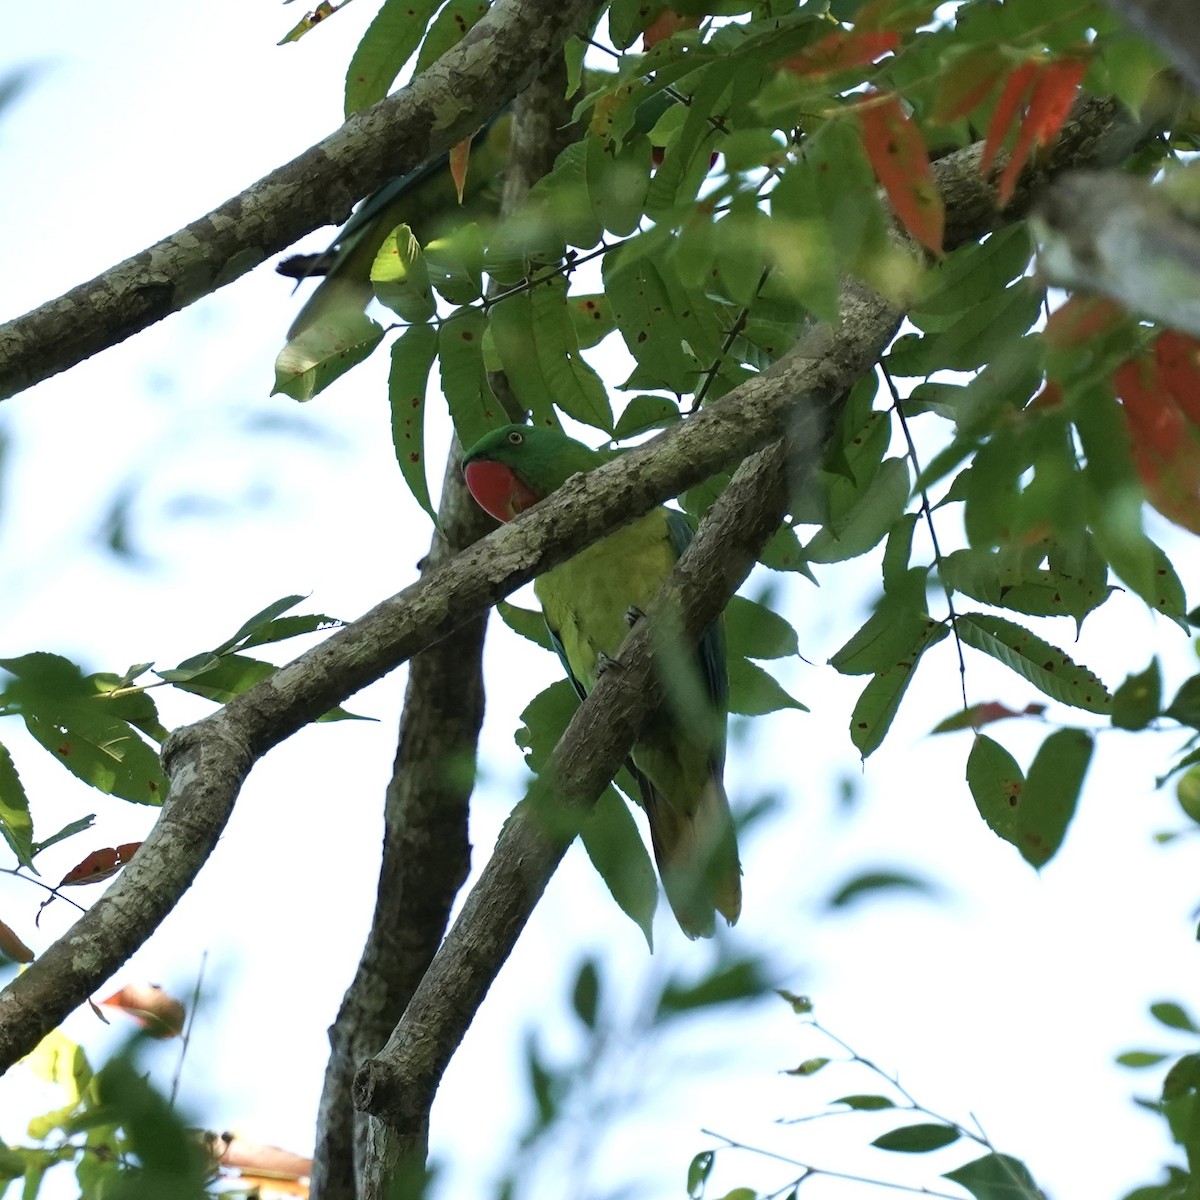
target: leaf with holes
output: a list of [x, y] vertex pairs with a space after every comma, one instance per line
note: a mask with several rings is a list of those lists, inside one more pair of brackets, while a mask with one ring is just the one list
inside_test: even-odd
[[956, 629], [963, 643], [987, 654], [1003, 663], [1051, 698], [1086, 711], [1107, 715], [1111, 705], [1111, 697], [1101, 681], [1093, 672], [1075, 663], [1062, 651], [1020, 626], [1001, 617], [980, 613], [967, 613], [959, 616]]
[[1050, 734], [1039, 749], [1028, 772], [1016, 813], [1016, 846], [1028, 863], [1039, 870], [1057, 853], [1075, 810], [1093, 750], [1092, 738], [1084, 730], [1068, 728]]
[[867, 684], [856, 703], [850, 719], [851, 740], [864, 759], [878, 748], [891, 725], [921, 656], [931, 647], [948, 635], [948, 626], [930, 621], [903, 655], [896, 658], [892, 665], [876, 674]]

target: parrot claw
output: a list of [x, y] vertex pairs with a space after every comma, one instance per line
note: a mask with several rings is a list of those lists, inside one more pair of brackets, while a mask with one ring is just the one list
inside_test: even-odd
[[618, 659], [600, 651], [598, 651], [595, 672], [597, 680], [606, 672], [611, 669], [620, 668], [621, 665]]
[[645, 612], [636, 606], [630, 606], [626, 611], [625, 616], [625, 620], [628, 626], [632, 628], [641, 620], [645, 617]]

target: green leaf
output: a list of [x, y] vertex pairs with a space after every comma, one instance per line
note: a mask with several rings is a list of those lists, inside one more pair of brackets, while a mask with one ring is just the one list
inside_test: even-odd
[[1186, 680], [1180, 687], [1170, 704], [1164, 711], [1164, 715], [1192, 728], [1200, 728], [1200, 675], [1195, 675]]
[[731, 654], [754, 659], [776, 659], [800, 654], [796, 631], [783, 617], [769, 608], [745, 597], [734, 595], [725, 611], [725, 630]]
[[1149, 1010], [1151, 1015], [1160, 1023], [1169, 1028], [1192, 1033], [1200, 1033], [1200, 1028], [1190, 1014], [1179, 1004], [1173, 1001], [1160, 1001], [1151, 1004]]
[[738, 959], [717, 966], [694, 983], [685, 983], [675, 979], [669, 980], [660, 997], [657, 1016], [661, 1018], [666, 1015], [757, 998], [771, 990], [762, 963], [752, 959]]
[[1060, 846], [1075, 809], [1093, 750], [1092, 738], [1082, 729], [1060, 729], [1049, 735], [1037, 753], [1029, 769], [1016, 814], [1016, 844], [1022, 856], [1038, 870], [1052, 858]]
[[[295, 594], [282, 597], [271, 603], [246, 620], [231, 637], [212, 650], [206, 658], [217, 657], [244, 644], [249, 638], [305, 599], [305, 595]], [[182, 664], [176, 670], [183, 669]]]
[[613, 440], [620, 442], [636, 437], [653, 429], [662, 428], [679, 422], [681, 418], [678, 404], [663, 397], [643, 394], [632, 398], [617, 419]]
[[36, 652], [14, 659], [0, 660], [0, 666], [15, 676], [3, 690], [11, 711], [21, 714], [31, 735], [74, 775], [102, 791], [136, 803], [161, 804], [166, 792], [166, 781], [155, 750], [104, 700], [92, 679], [85, 678], [77, 665], [58, 655]]
[[886, 1097], [873, 1094], [854, 1094], [839, 1098], [830, 1102], [830, 1104], [842, 1104], [853, 1110], [860, 1111], [877, 1111], [896, 1107], [895, 1103]]
[[[568, 295], [568, 308], [580, 349], [591, 349], [616, 329], [610, 305], [604, 293]], [[617, 439], [631, 435], [617, 433]]]
[[650, 184], [652, 146], [645, 135], [633, 138], [623, 146], [615, 147], [597, 136], [585, 139], [585, 177], [588, 196], [597, 219], [603, 228], [620, 237], [627, 237], [635, 231], [642, 217]]
[[874, 675], [862, 692], [851, 715], [850, 724], [851, 740], [865, 760], [882, 742], [893, 720], [920, 658], [927, 650], [948, 635], [949, 627], [930, 620], [904, 656], [893, 661], [892, 665]]
[[826, 901], [826, 907], [831, 909], [844, 907], [876, 893], [903, 891], [919, 895], [934, 896], [938, 890], [930, 880], [908, 873], [892, 871], [868, 871], [857, 875], [837, 889]]
[[1158, 661], [1156, 657], [1144, 671], [1129, 675], [1113, 694], [1111, 718], [1114, 727], [1136, 731], [1144, 728], [1159, 715], [1161, 704], [1162, 680]]
[[832, 522], [817, 533], [804, 549], [805, 557], [811, 562], [830, 563], [843, 561], [864, 554], [878, 544], [902, 516], [910, 494], [910, 482], [907, 464], [902, 458], [889, 458], [883, 464], [868, 488], [845, 516]]
[[36, 843], [35, 853], [39, 853], [43, 850], [61, 841], [69, 838], [92, 827], [95, 820], [95, 814], [90, 814], [69, 823], [51, 836]]
[[611, 785], [602, 793], [593, 809], [584, 820], [580, 832], [581, 839], [591, 861], [618, 905], [642, 931], [649, 949], [653, 949], [653, 919], [658, 901], [658, 884], [654, 869], [629, 808]]
[[700, 1200], [704, 1190], [704, 1186], [710, 1175], [715, 1162], [715, 1151], [705, 1151], [696, 1154], [689, 1165], [687, 1175], [687, 1194], [690, 1200]]
[[535, 327], [532, 301], [528, 291], [521, 291], [496, 303], [489, 312], [489, 329], [509, 385], [518, 403], [530, 412], [532, 424], [557, 428], [559, 423], [553, 407], [554, 394], [544, 372], [542, 358], [537, 346], [539, 332]]
[[737, 655], [732, 655], [728, 663], [729, 685], [729, 711], [746, 716], [756, 716], [789, 708], [807, 712], [808, 708], [794, 698], [767, 672], [756, 664]]
[[927, 636], [931, 627], [938, 624], [924, 611], [915, 610], [908, 604], [885, 596], [869, 619], [828, 661], [841, 674], [875, 674], [889, 669], [907, 659], [911, 650]]
[[806, 1077], [815, 1075], [832, 1061], [827, 1057], [821, 1056], [806, 1060], [794, 1068], [789, 1069], [784, 1072], [789, 1075], [800, 1077]]
[[[249, 656], [238, 654], [225, 654], [204, 670], [183, 672], [181, 677], [175, 677], [180, 672], [163, 672], [159, 675], [181, 690], [201, 696], [218, 704], [224, 704], [275, 673], [278, 669], [275, 665]], [[317, 722], [371, 719], [355, 715], [339, 706], [318, 717]]]
[[956, 628], [963, 643], [990, 655], [1010, 668], [1051, 698], [1086, 711], [1107, 715], [1112, 699], [1103, 684], [1093, 672], [1075, 663], [1064, 653], [1027, 630], [1001, 617], [980, 613], [968, 613], [959, 615]]
[[384, 0], [352, 55], [347, 71], [345, 89], [345, 113], [347, 117], [373, 104], [384, 97], [405, 64], [414, 52], [440, 0]]
[[526, 762], [532, 772], [539, 773], [579, 705], [579, 699], [568, 679], [556, 681], [533, 698], [521, 713], [521, 725], [515, 733], [516, 744], [526, 751]]
[[8, 748], [0, 744], [0, 832], [21, 865], [33, 870], [33, 857], [36, 851], [33, 835], [33, 826], [27, 797]]
[[599, 1000], [599, 976], [595, 961], [589, 957], [580, 964], [572, 990], [572, 1005], [576, 1014], [588, 1029], [594, 1029], [596, 1024]]
[[1118, 1064], [1131, 1069], [1144, 1069], [1156, 1066], [1167, 1059], [1169, 1055], [1163, 1052], [1155, 1052], [1136, 1050], [1124, 1052], [1118, 1055], [1115, 1060]]
[[437, 313], [424, 254], [419, 243], [408, 224], [400, 224], [388, 234], [377, 253], [370, 270], [370, 281], [378, 300], [407, 322], [415, 324], [429, 321]]
[[469, 448], [489, 431], [504, 423], [507, 419], [499, 402], [492, 392], [484, 359], [484, 337], [488, 322], [477, 308], [466, 307], [456, 311], [442, 323], [438, 336], [438, 350], [442, 390], [445, 397], [460, 445]]
[[568, 310], [565, 283], [559, 280], [538, 286], [531, 293], [531, 311], [534, 343], [543, 375], [550, 389], [554, 404], [568, 416], [611, 435], [613, 431], [613, 415], [605, 388], [598, 374], [581, 356], [573, 323]]
[[506, 625], [519, 635], [548, 651], [555, 652], [543, 614], [539, 611], [526, 609], [506, 601], [499, 601], [496, 605], [496, 610]]
[[1043, 1200], [1044, 1195], [1023, 1162], [1010, 1156], [992, 1152], [942, 1175], [962, 1187], [976, 1200]]
[[925, 376], [940, 370], [971, 371], [983, 367], [1016, 342], [1032, 325], [1039, 315], [1043, 298], [1042, 292], [1024, 278], [967, 310], [945, 329], [922, 337], [908, 333], [897, 339], [887, 357], [889, 370], [894, 374], [904, 376]]
[[[488, 10], [487, 0], [449, 0], [430, 26], [421, 47], [413, 71], [414, 77], [419, 75], [443, 54], [457, 44]], [[420, 28], [425, 29], [423, 21]]]
[[980, 814], [988, 826], [1004, 840], [1015, 846], [1017, 842], [1017, 813], [1025, 783], [1025, 777], [1016, 761], [1006, 749], [986, 735], [976, 734], [967, 762], [966, 777], [970, 791]]
[[629, 351], [638, 362], [643, 385], [689, 395], [698, 384], [700, 369], [698, 362], [688, 354], [686, 332], [676, 313], [669, 290], [658, 265], [643, 249], [649, 245], [645, 233], [626, 241], [617, 251], [605, 256], [603, 267], [605, 290], [612, 308], [613, 318]]
[[360, 311], [350, 308], [323, 318], [320, 323], [304, 329], [288, 342], [277, 357], [275, 365], [276, 379], [271, 395], [283, 394], [299, 401], [307, 401], [317, 395], [343, 374], [367, 358], [379, 344], [384, 334], [383, 328]]
[[951, 1144], [959, 1139], [960, 1134], [957, 1129], [943, 1124], [929, 1123], [921, 1123], [898, 1128], [890, 1131], [873, 1140], [870, 1144], [880, 1149], [896, 1152], [913, 1153], [924, 1153], [936, 1150]]
[[433, 521], [437, 522], [426, 480], [424, 442], [424, 412], [428, 378], [438, 347], [438, 334], [432, 325], [413, 325], [392, 345], [389, 381], [392, 439], [398, 465], [412, 495]]
[[[1033, 252], [1025, 224], [1017, 223], [990, 235], [982, 242], [969, 242], [952, 252], [925, 276], [922, 297], [914, 303], [911, 316], [914, 324], [922, 330], [946, 328], [961, 318], [967, 309], [995, 297], [1013, 280], [1023, 275]], [[942, 318], [941, 323], [931, 318]]]
[[257, 646], [277, 643], [295, 637], [342, 627], [346, 622], [325, 614], [306, 614], [279, 618], [268, 622], [241, 642], [239, 649], [246, 649]]
[[[471, 305], [483, 296], [483, 280], [485, 236], [478, 222], [466, 222], [439, 234], [423, 248], [426, 268], [432, 286], [448, 303], [456, 305]], [[480, 189], [480, 194], [485, 197], [490, 194], [488, 186]]]

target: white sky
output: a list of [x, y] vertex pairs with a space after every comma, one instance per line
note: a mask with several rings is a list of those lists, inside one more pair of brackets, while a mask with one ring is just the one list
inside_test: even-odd
[[[861, 680], [844, 680], [823, 663], [864, 618], [874, 594], [870, 561], [825, 570], [821, 586], [788, 585], [785, 606], [811, 664], [785, 663], [781, 680], [814, 711], [777, 715], [732, 742], [728, 782], [735, 805], [778, 792], [782, 814], [745, 836], [745, 915], [727, 944], [768, 954], [779, 985], [814, 996], [823, 1021], [936, 1110], [963, 1120], [973, 1111], [998, 1147], [1025, 1159], [1052, 1196], [1118, 1197], [1172, 1156], [1158, 1121], [1129, 1103], [1159, 1082], [1112, 1066], [1113, 1054], [1134, 1046], [1192, 1049], [1145, 1016], [1150, 1000], [1196, 995], [1196, 838], [1155, 848], [1152, 832], [1184, 823], [1154, 780], [1182, 738], [1102, 734], [1080, 810], [1061, 856], [1038, 876], [979, 821], [962, 778], [969, 738], [924, 736], [957, 702], [957, 665], [950, 641], [931, 652], [885, 746], [861, 771], [845, 727]], [[55, 649], [100, 670], [151, 659], [164, 667], [220, 641], [263, 604], [288, 592], [312, 592], [305, 609], [351, 618], [412, 580], [429, 532], [392, 463], [382, 354], [307, 407], [269, 396], [273, 360], [297, 303], [270, 265], [119, 347], [2, 405], [0, 425], [13, 441], [0, 492], [0, 655]], [[354, 5], [296, 46], [275, 47], [300, 7], [217, 3], [191, 8], [125, 0], [98, 7], [48, 0], [7, 13], [0, 67], [39, 65], [36, 83], [0, 120], [0, 318], [15, 315], [89, 277], [211, 208], [339, 124], [343, 67], [374, 5]], [[307, 730], [257, 766], [225, 836], [194, 889], [116, 981], [151, 979], [188, 994], [206, 950], [208, 995], [183, 1073], [182, 1100], [204, 1124], [305, 1152], [310, 1144], [329, 1024], [354, 967], [372, 903], [382, 789], [390, 769], [404, 677], [399, 671], [349, 704], [381, 720]], [[616, 1080], [642, 1093], [603, 1138], [591, 1121], [595, 1194], [636, 1179], [636, 1196], [680, 1196], [689, 1157], [711, 1144], [701, 1126], [833, 1169], [928, 1184], [966, 1157], [958, 1148], [915, 1159], [859, 1149], [883, 1128], [860, 1116], [779, 1128], [771, 1122], [819, 1111], [823, 1099], [879, 1086], [846, 1067], [800, 1081], [777, 1073], [829, 1048], [778, 1002], [691, 1023], [664, 1042], [632, 1047]], [[655, 974], [703, 970], [715, 954], [660, 919], [654, 960], [574, 849], [451, 1066], [434, 1111], [435, 1154], [446, 1163], [444, 1196], [479, 1197], [529, 1114], [520, 1050], [530, 1029], [562, 1055], [579, 1049], [566, 992], [582, 952], [599, 955], [627, 1013]], [[559, 668], [493, 622], [482, 790], [472, 817], [478, 865], [520, 789], [516, 714]], [[18, 759], [42, 836], [83, 811], [98, 813], [94, 831], [45, 855], [44, 875], [54, 880], [89, 849], [139, 838], [154, 815], [92, 792], [65, 775], [10, 720], [0, 731]], [[1161, 645], [1173, 685], [1196, 663], [1185, 636], [1120, 594], [1068, 650], [1114, 687]], [[918, 870], [945, 887], [940, 902], [892, 897], [831, 914], [823, 900], [852, 874], [873, 866]], [[0, 876], [0, 915], [39, 950], [70, 922], [61, 901], [33, 929], [36, 889]], [[114, 492], [135, 488], [132, 536], [146, 563], [116, 563], [95, 537]], [[16, 1070], [0, 1082], [0, 1138], [20, 1140], [25, 1118], [53, 1104]], [[771, 1190], [790, 1178], [781, 1165], [732, 1154], [721, 1159], [709, 1195], [742, 1183]], [[1023, 706], [1038, 695], [977, 655], [970, 661], [970, 698]], [[543, 1168], [534, 1195], [582, 1193], [577, 1160], [559, 1156]], [[123, 1035], [82, 1012], [66, 1026], [99, 1062]], [[995, 734], [1026, 766], [1046, 729], [1009, 723]], [[1192, 543], [1176, 538], [1175, 561], [1195, 597], [1200, 576]], [[168, 725], [191, 719], [207, 706], [159, 694]], [[806, 1183], [815, 1197], [870, 1195], [864, 1184]], [[178, 1048], [168, 1045], [153, 1059], [158, 1080], [169, 1082]], [[1051, 719], [1086, 724], [1091, 719], [1051, 705]], [[1074, 632], [1065, 621], [1046, 635], [1066, 646]], [[844, 779], [859, 795], [851, 809], [838, 802]]]

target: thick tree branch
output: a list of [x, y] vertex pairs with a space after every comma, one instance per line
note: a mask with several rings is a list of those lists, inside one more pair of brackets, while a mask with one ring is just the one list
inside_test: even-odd
[[[572, 480], [551, 499], [435, 570], [425, 579], [388, 600], [203, 721], [173, 735], [164, 754], [173, 785], [163, 815], [132, 863], [85, 916], [0, 994], [0, 1071], [5, 1070], [78, 1005], [152, 933], [200, 869], [223, 827], [242, 781], [257, 757], [330, 708], [483, 611], [496, 600], [619, 525], [784, 435], [794, 397], [803, 394], [828, 405], [880, 356], [899, 318], [897, 311], [865, 289], [849, 287], [838, 331], [815, 330], [782, 362], [619, 461]], [[1054, 160], [1056, 168], [1084, 165], [1111, 154], [1120, 121], [1090, 131], [1075, 161]], [[948, 187], [958, 177], [976, 195], [977, 147], [939, 161], [939, 182]], [[994, 200], [975, 205], [977, 237], [993, 226]], [[952, 216], [948, 224], [959, 241], [967, 238], [970, 226]], [[1003, 216], [1021, 215], [1016, 201]]]
[[6, 398], [117, 343], [235, 279], [317, 227], [344, 221], [354, 203], [387, 181], [446, 151], [478, 130], [484, 121], [526, 87], [572, 33], [581, 30], [599, 7], [594, 0], [499, 0], [467, 35], [407, 87], [346, 121], [337, 131], [182, 230], [25, 315], [0, 326], [0, 399]]
[[1128, 24], [1154, 44], [1176, 65], [1195, 91], [1200, 92], [1200, 24], [1193, 0], [1107, 0], [1108, 6], [1125, 19]]
[[[356, 1200], [368, 1168], [368, 1116], [354, 1109], [350, 1088], [359, 1065], [381, 1049], [405, 1009], [445, 933], [451, 906], [469, 871], [468, 801], [473, 789], [476, 747], [484, 710], [483, 647], [487, 618], [484, 612], [411, 660], [393, 774], [386, 795], [383, 852], [375, 910], [360, 963], [330, 1033], [331, 1049], [320, 1106], [311, 1183], [312, 1200]], [[513, 138], [506, 170], [502, 212], [513, 211], [533, 181], [547, 173], [571, 135], [565, 64], [559, 55], [545, 74], [513, 106]], [[456, 438], [450, 448], [438, 513], [438, 530], [422, 567], [423, 575], [497, 527], [468, 495], [459, 466], [461, 451]], [[424, 1164], [426, 1132], [423, 1128], [408, 1159], [418, 1168]], [[400, 1164], [384, 1154], [393, 1172]]]
[[[648, 614], [632, 631], [617, 656], [620, 667], [606, 671], [572, 720], [528, 798], [504, 828], [494, 852], [385, 1049], [366, 1064], [355, 1083], [356, 1102], [393, 1127], [399, 1136], [418, 1136], [444, 1070], [570, 841], [575, 820], [547, 821], [546, 806], [568, 805], [580, 820], [623, 762], [645, 718], [661, 702], [661, 687], [653, 668], [656, 633], [679, 622], [682, 643], [694, 643], [742, 582], [787, 508], [786, 463], [782, 442], [746, 460], [713, 507]], [[800, 442], [813, 445], [828, 414], [824, 402], [805, 408]], [[386, 1195], [379, 1179], [367, 1198]]]

